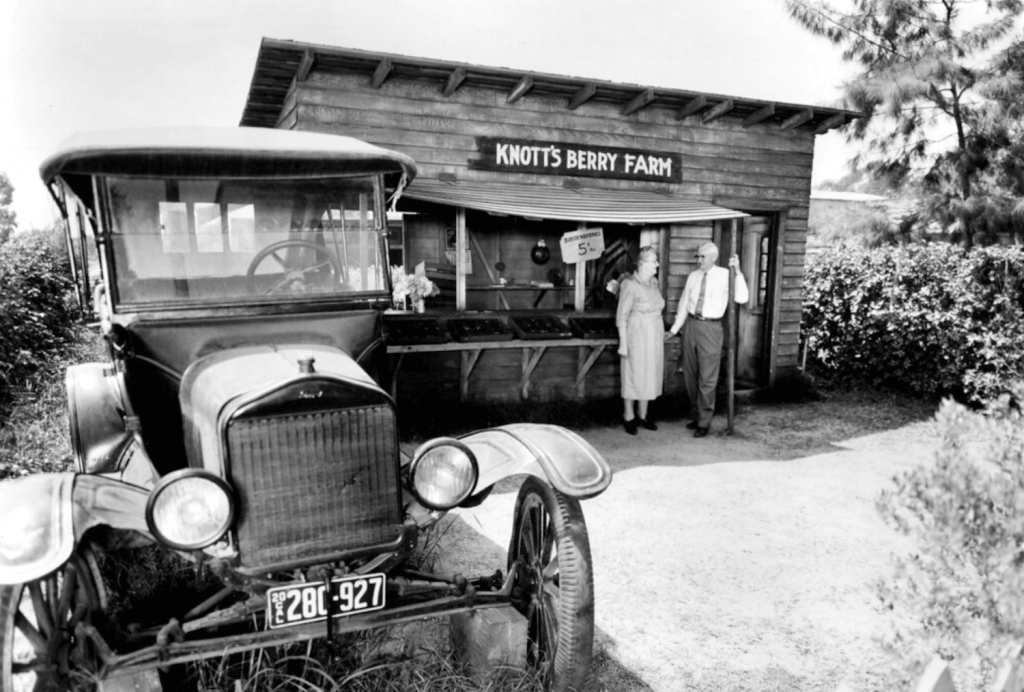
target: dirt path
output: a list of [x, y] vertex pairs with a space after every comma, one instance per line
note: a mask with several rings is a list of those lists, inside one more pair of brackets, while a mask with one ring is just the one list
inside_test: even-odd
[[[802, 690], [870, 689], [885, 662], [876, 639], [886, 633], [887, 619], [877, 606], [873, 583], [891, 572], [891, 553], [907, 549], [904, 541], [883, 523], [873, 503], [897, 472], [930, 461], [934, 448], [933, 424], [926, 422], [835, 443], [832, 451], [780, 461], [761, 444], [720, 435], [694, 441], [681, 422], [672, 422], [633, 438], [616, 429], [587, 430], [585, 437], [607, 457], [616, 474], [606, 493], [584, 503], [594, 560], [599, 647], [655, 691]], [[460, 511], [445, 541], [459, 544], [467, 572], [482, 561], [502, 566], [510, 531], [516, 485], [509, 482], [478, 508]], [[617, 689], [597, 682], [594, 689]]]

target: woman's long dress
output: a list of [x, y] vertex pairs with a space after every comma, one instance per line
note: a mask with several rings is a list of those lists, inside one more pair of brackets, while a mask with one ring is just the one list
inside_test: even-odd
[[634, 276], [630, 276], [621, 281], [616, 323], [619, 328], [625, 325], [626, 329], [627, 356], [621, 359], [621, 395], [623, 399], [653, 400], [663, 393], [664, 366], [664, 324], [662, 314], [665, 304], [656, 276], [644, 284]]

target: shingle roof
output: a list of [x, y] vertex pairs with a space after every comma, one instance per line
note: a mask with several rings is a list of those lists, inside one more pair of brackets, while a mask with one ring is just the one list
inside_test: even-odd
[[705, 123], [723, 117], [742, 119], [744, 127], [760, 123], [773, 124], [781, 128], [810, 128], [817, 134], [839, 127], [863, 115], [856, 111], [726, 96], [685, 90], [646, 86], [447, 61], [265, 38], [261, 44], [241, 121], [242, 126], [275, 127], [282, 111], [282, 106], [294, 80], [304, 81], [313, 70], [331, 73], [363, 73], [372, 84], [379, 85], [390, 78], [435, 82], [443, 96], [449, 96], [467, 84], [505, 91], [507, 104], [536, 95], [565, 98], [566, 109], [574, 110], [587, 101], [620, 104], [623, 118], [646, 108], [665, 108], [673, 110], [677, 119], [698, 118]]

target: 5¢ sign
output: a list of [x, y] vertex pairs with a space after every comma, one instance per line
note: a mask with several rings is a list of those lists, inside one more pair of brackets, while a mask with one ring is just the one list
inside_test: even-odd
[[568, 264], [573, 264], [600, 257], [605, 248], [603, 232], [603, 228], [588, 228], [581, 230], [565, 233], [560, 240], [561, 253], [563, 261]]

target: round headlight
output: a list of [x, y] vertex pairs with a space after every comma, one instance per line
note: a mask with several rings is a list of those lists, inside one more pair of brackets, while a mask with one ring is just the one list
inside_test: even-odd
[[446, 510], [456, 506], [469, 497], [475, 487], [478, 477], [478, 466], [474, 455], [466, 445], [454, 439], [440, 438], [426, 443], [415, 452], [410, 468], [411, 490], [418, 501], [429, 509]]
[[224, 480], [207, 472], [194, 469], [185, 469], [173, 472], [162, 478], [150, 495], [146, 511], [147, 523], [154, 536], [171, 547], [181, 549], [199, 549], [210, 545], [218, 540], [230, 528], [234, 514], [234, 501], [229, 487]]

